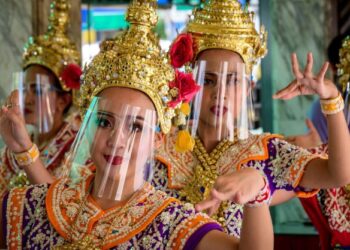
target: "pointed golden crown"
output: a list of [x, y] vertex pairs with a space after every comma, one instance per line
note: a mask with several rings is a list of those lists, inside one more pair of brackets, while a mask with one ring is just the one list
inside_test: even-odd
[[195, 44], [195, 49], [196, 57], [202, 51], [209, 49], [223, 49], [230, 50], [239, 54], [243, 59], [246, 64], [247, 70], [250, 73], [253, 66], [258, 60], [266, 55], [267, 51], [266, 45], [267, 39], [267, 33], [262, 25], [261, 29], [259, 34], [256, 30], [253, 21], [255, 13], [242, 10], [241, 5], [237, 0], [209, 0], [208, 3], [204, 4], [203, 8], [194, 10], [193, 15], [187, 26], [187, 32], [192, 34]]
[[343, 40], [342, 47], [339, 52], [340, 59], [340, 63], [337, 66], [338, 70], [339, 82], [342, 87], [342, 90], [345, 91], [347, 87], [348, 82], [350, 82], [350, 35]]
[[134, 0], [129, 6], [126, 19], [130, 24], [130, 28], [126, 31], [114, 39], [105, 41], [101, 44], [99, 53], [85, 69], [83, 77], [83, 84], [81, 90], [81, 101], [80, 105], [83, 112], [87, 109], [93, 97], [105, 89], [111, 87], [124, 87], [138, 90], [146, 94], [153, 102], [156, 108], [161, 128], [164, 133], [168, 132], [171, 127], [171, 120], [174, 116], [174, 110], [168, 107], [167, 102], [171, 99], [168, 83], [174, 79], [175, 75], [174, 71], [169, 62], [166, 55], [161, 50], [158, 39], [152, 31], [156, 24], [158, 19], [156, 12], [156, 0]]
[[50, 6], [50, 12], [48, 29], [46, 34], [35, 37], [30, 37], [24, 49], [22, 69], [24, 69], [31, 65], [36, 64], [41, 65], [51, 70], [59, 80], [63, 90], [68, 91], [70, 90], [61, 77], [61, 73], [66, 66], [70, 64], [80, 64], [80, 55], [74, 43], [70, 41], [67, 35], [67, 28], [69, 21], [69, 14], [68, 14], [70, 7], [68, 0], [53, 0]]

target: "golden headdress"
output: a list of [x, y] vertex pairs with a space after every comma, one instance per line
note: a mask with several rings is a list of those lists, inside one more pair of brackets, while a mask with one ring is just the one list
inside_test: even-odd
[[337, 66], [338, 69], [339, 83], [342, 87], [343, 92], [346, 90], [347, 86], [350, 81], [350, 35], [343, 40], [342, 47], [339, 52], [340, 59], [340, 63]]
[[87, 109], [94, 96], [95, 96], [103, 90], [110, 87], [123, 87], [135, 89], [144, 93], [151, 99], [155, 106], [157, 111], [160, 125], [163, 132], [168, 132], [171, 127], [171, 121], [175, 114], [174, 109], [166, 105], [172, 98], [169, 82], [173, 81], [175, 77], [175, 72], [169, 63], [166, 55], [161, 50], [158, 39], [152, 31], [156, 24], [158, 19], [156, 12], [156, 0], [134, 0], [129, 6], [126, 19], [130, 24], [130, 28], [122, 34], [112, 40], [105, 41], [101, 44], [99, 53], [87, 67], [84, 71], [83, 80], [83, 84], [81, 88], [81, 101], [80, 105], [83, 112]]
[[204, 8], [194, 10], [193, 15], [187, 26], [186, 31], [192, 34], [194, 42], [195, 52], [195, 59], [201, 51], [209, 49], [223, 49], [230, 50], [239, 54], [243, 59], [246, 64], [247, 71], [251, 72], [253, 66], [258, 60], [266, 55], [267, 51], [267, 33], [262, 25], [260, 33], [256, 31], [253, 20], [255, 13], [242, 10], [241, 5], [237, 0], [210, 0], [202, 7]]
[[35, 37], [30, 37], [24, 49], [22, 69], [24, 69], [31, 65], [35, 64], [43, 66], [51, 70], [59, 80], [63, 90], [68, 91], [73, 88], [62, 75], [63, 71], [70, 65], [76, 65], [77, 69], [80, 62], [80, 55], [74, 43], [67, 37], [67, 28], [69, 21], [69, 13], [70, 6], [68, 2], [70, 0], [53, 0], [50, 6], [50, 12], [48, 30], [46, 34]]

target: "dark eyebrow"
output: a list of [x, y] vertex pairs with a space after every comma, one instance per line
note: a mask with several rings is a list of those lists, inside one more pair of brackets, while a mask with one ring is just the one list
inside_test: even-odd
[[98, 115], [105, 115], [112, 118], [115, 118], [115, 116], [113, 115], [114, 114], [106, 111], [98, 111]]
[[[205, 75], [217, 76], [217, 73], [207, 72], [206, 71]], [[237, 72], [231, 72], [233, 73], [228, 73], [227, 76], [237, 76]]]
[[38, 84], [43, 85], [45, 85], [45, 83], [39, 83], [36, 81], [31, 81], [25, 82], [24, 80], [24, 85], [40, 85]]
[[216, 77], [218, 75], [216, 73], [206, 72], [205, 75], [208, 75]]
[[[115, 114], [112, 113], [107, 111], [98, 111], [98, 114], [101, 115], [105, 115], [112, 118], [115, 118]], [[144, 121], [144, 117], [140, 116], [136, 116], [136, 119], [139, 120]], [[128, 116], [131, 118], [134, 116]]]

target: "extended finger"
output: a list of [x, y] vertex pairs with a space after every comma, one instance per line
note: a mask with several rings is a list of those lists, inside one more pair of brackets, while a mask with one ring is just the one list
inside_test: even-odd
[[221, 202], [218, 201], [218, 202], [208, 209], [208, 215], [211, 216], [215, 214], [215, 212], [216, 214], [220, 206]]
[[11, 93], [8, 97], [7, 95], [7, 98], [6, 98], [4, 106], [6, 107], [10, 106], [11, 102]]
[[284, 100], [288, 100], [293, 99], [293, 98], [302, 94], [300, 90], [296, 89], [295, 90], [291, 92], [277, 98], [278, 99]]
[[220, 201], [215, 198], [211, 197], [207, 199], [203, 201], [202, 201], [195, 205], [195, 210], [200, 212], [201, 211], [207, 210], [212, 207], [216, 205], [218, 203], [220, 203]]
[[300, 72], [299, 65], [297, 57], [298, 56], [294, 53], [292, 53], [291, 57], [292, 69], [293, 73], [297, 79], [303, 78], [303, 74]]
[[329, 66], [329, 62], [325, 62], [321, 68], [321, 69], [317, 76], [317, 80], [323, 80], [327, 71]]
[[273, 96], [274, 99], [278, 99], [294, 91], [298, 88], [298, 83], [295, 79], [294, 81], [292, 81], [289, 85], [282, 89], [276, 92]]
[[309, 77], [311, 78], [313, 74], [312, 75], [313, 61], [313, 57], [312, 53], [309, 52], [307, 55], [307, 62], [304, 72], [305, 76]]
[[13, 90], [10, 96], [11, 105], [12, 104], [20, 105], [19, 104], [19, 94], [18, 90]]

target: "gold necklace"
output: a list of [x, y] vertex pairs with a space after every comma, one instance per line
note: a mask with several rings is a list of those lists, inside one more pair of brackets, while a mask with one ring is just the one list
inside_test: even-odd
[[[195, 138], [195, 145], [193, 151], [199, 161], [199, 163], [194, 169], [193, 177], [189, 179], [186, 185], [181, 189], [179, 193], [181, 197], [192, 204], [196, 204], [204, 200], [209, 196], [210, 192], [213, 187], [216, 180], [218, 176], [218, 169], [217, 162], [221, 157], [234, 143], [226, 139], [221, 141], [209, 155], [199, 138]], [[227, 207], [227, 202], [223, 202], [220, 206], [216, 214], [211, 217], [215, 219], [219, 222], [223, 224], [225, 220], [224, 217], [224, 212]]]

